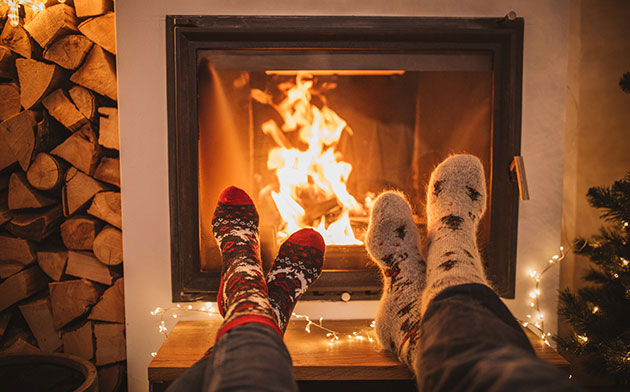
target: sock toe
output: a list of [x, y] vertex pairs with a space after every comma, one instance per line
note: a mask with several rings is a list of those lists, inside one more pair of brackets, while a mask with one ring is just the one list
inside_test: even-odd
[[376, 200], [372, 209], [370, 220], [365, 243], [368, 253], [376, 260], [380, 260], [386, 255], [402, 253], [408, 248], [413, 249], [417, 248], [418, 235], [409, 203], [401, 193], [388, 191], [381, 194]]
[[295, 244], [304, 246], [308, 246], [316, 248], [323, 252], [325, 251], [325, 243], [323, 238], [320, 233], [313, 229], [309, 228], [304, 228], [292, 234], [287, 240]]
[[224, 204], [235, 205], [254, 204], [252, 200], [247, 193], [243, 190], [239, 188], [234, 186], [230, 186], [223, 190], [219, 197], [218, 201]]

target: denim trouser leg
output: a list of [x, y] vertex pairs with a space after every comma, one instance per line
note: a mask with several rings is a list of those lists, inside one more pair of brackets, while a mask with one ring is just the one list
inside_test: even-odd
[[448, 288], [436, 296], [427, 309], [422, 324], [417, 364], [415, 371], [420, 391], [510, 391], [575, 391], [580, 389], [568, 381], [567, 375], [561, 373], [551, 365], [537, 358], [525, 334], [516, 320], [495, 293], [486, 286], [478, 284], [465, 284]]
[[271, 327], [257, 323], [249, 323], [232, 329], [222, 336], [217, 342], [213, 349], [212, 355], [199, 361], [189, 369], [169, 387], [168, 392], [196, 391], [298, 391], [297, 385], [294, 378], [291, 358], [281, 337]]

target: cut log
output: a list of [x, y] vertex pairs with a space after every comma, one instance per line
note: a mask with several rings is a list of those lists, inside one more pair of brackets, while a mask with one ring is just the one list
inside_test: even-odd
[[89, 19], [81, 23], [78, 27], [79, 31], [89, 39], [100, 46], [104, 49], [113, 54], [116, 55], [116, 44], [115, 21], [115, 15], [113, 11], [98, 17]]
[[111, 226], [107, 226], [101, 230], [94, 240], [93, 245], [93, 251], [96, 258], [104, 264], [109, 266], [118, 265], [123, 262], [122, 235], [121, 231]]
[[99, 152], [96, 145], [83, 137], [83, 133], [76, 133], [72, 135], [61, 144], [51, 151], [51, 154], [58, 156], [68, 162], [76, 168], [87, 174], [92, 174], [98, 162], [99, 156]]
[[12, 210], [27, 208], [40, 208], [52, 205], [58, 203], [58, 201], [38, 191], [29, 184], [24, 173], [20, 172], [13, 172], [9, 180], [8, 201], [8, 207]]
[[124, 309], [124, 278], [120, 278], [115, 282], [113, 286], [107, 289], [98, 303], [93, 308], [88, 317], [89, 319], [110, 322], [124, 323], [125, 318]]
[[40, 267], [44, 273], [50, 277], [53, 281], [58, 281], [62, 278], [65, 268], [68, 256], [66, 251], [42, 251], [37, 253], [37, 260]]
[[7, 329], [9, 323], [12, 317], [13, 313], [10, 309], [9, 311], [1, 312], [0, 315], [0, 340], [3, 337]]
[[73, 134], [45, 111], [43, 111], [43, 119], [37, 124], [37, 128], [35, 140], [35, 144], [34, 153], [49, 152], [60, 144]]
[[86, 59], [82, 66], [71, 76], [70, 80], [75, 83], [85, 87], [109, 98], [115, 101], [117, 100], [117, 83], [115, 61], [114, 56], [106, 52], [99, 45], [94, 45], [88, 54]]
[[81, 86], [75, 85], [69, 91], [70, 96], [73, 102], [81, 113], [90, 121], [93, 121], [96, 111], [95, 95], [89, 90]]
[[2, 351], [3, 354], [40, 354], [41, 350], [40, 349], [21, 338], [17, 338], [4, 349]]
[[16, 59], [16, 65], [20, 84], [21, 96], [21, 103], [24, 108], [28, 109], [40, 102], [42, 98], [59, 86], [64, 78], [64, 73], [62, 68], [54, 64], [49, 64], [30, 59]]
[[0, 238], [0, 249], [2, 250], [0, 253], [0, 278], [6, 278], [15, 274], [22, 270], [26, 267], [35, 262], [36, 258], [35, 251], [35, 246], [31, 242], [24, 239], [11, 237], [3, 235]]
[[39, 348], [44, 352], [52, 353], [61, 347], [62, 342], [53, 326], [52, 314], [50, 308], [49, 297], [37, 299], [21, 305], [20, 304], [19, 308], [36, 340]]
[[66, 248], [76, 250], [91, 250], [97, 233], [100, 227], [100, 224], [98, 220], [87, 216], [77, 216], [67, 220], [61, 225], [60, 229], [63, 242]]
[[68, 259], [65, 273], [72, 276], [89, 279], [89, 280], [107, 285], [110, 285], [121, 275], [97, 260], [91, 252], [86, 252], [68, 251]]
[[46, 287], [47, 279], [37, 265], [28, 268], [10, 277], [1, 283], [0, 284], [0, 311], [4, 310], [10, 306], [38, 292]]
[[30, 185], [35, 189], [47, 191], [54, 190], [60, 187], [63, 182], [65, 167], [58, 159], [47, 153], [43, 152], [37, 155], [30, 166], [26, 174], [26, 177]]
[[113, 10], [112, 0], [74, 0], [74, 4], [76, 15], [80, 18], [100, 15]]
[[23, 27], [39, 45], [44, 48], [54, 41], [58, 37], [72, 33], [77, 31], [77, 19], [73, 8], [65, 4], [59, 4], [46, 8], [42, 11], [37, 13], [31, 21]]
[[10, 49], [4, 46], [0, 46], [0, 78], [7, 79], [16, 79], [17, 76], [15, 64], [15, 56]]
[[0, 171], [8, 167], [17, 162], [17, 159], [14, 154], [2, 133], [0, 133]]
[[1, 226], [12, 219], [12, 214], [8, 207], [8, 191], [0, 191], [0, 226]]
[[73, 70], [77, 69], [82, 63], [93, 44], [92, 41], [81, 35], [67, 35], [59, 38], [52, 43], [43, 53], [43, 58], [56, 64], [66, 69]]
[[7, 230], [18, 237], [38, 242], [46, 238], [57, 229], [62, 220], [63, 216], [61, 205], [57, 205], [42, 210], [36, 211], [22, 212], [14, 213], [14, 216], [10, 223], [7, 224]]
[[31, 58], [35, 48], [33, 47], [34, 43], [32, 43], [30, 38], [22, 26], [19, 25], [14, 27], [9, 23], [5, 23], [4, 27], [0, 36], [0, 44], [8, 48], [12, 51], [26, 58]]
[[119, 150], [119, 141], [118, 118], [118, 111], [116, 108], [102, 107], [98, 109], [100, 115], [99, 128], [99, 144], [107, 148]]
[[98, 366], [105, 365], [117, 362], [124, 361], [126, 358], [126, 346], [124, 333], [125, 329], [124, 324], [117, 324], [95, 323], [94, 328], [94, 335], [96, 339], [96, 353], [95, 364]]
[[94, 178], [108, 183], [116, 186], [120, 188], [120, 175], [119, 158], [113, 158], [103, 157], [94, 172]]
[[92, 198], [97, 193], [108, 189], [108, 186], [99, 182], [79, 171], [76, 168], [72, 167], [66, 171], [65, 184], [62, 191], [62, 198], [65, 217], [70, 216], [87, 204]]
[[[19, 87], [15, 84], [7, 83], [5, 84], [0, 84], [0, 102], [2, 102], [2, 105], [0, 105], [0, 122], [4, 121], [17, 115], [18, 115], [21, 109]], [[0, 46], [0, 64], [1, 64], [2, 48]], [[0, 66], [0, 77], [2, 77], [1, 65]]]
[[64, 333], [62, 338], [63, 342], [64, 353], [78, 356], [87, 360], [91, 360], [94, 355], [93, 329], [92, 322], [88, 321], [80, 327], [71, 331]]
[[71, 131], [74, 132], [78, 130], [89, 122], [77, 108], [71, 100], [67, 97], [62, 89], [57, 89], [41, 101], [52, 117], [53, 117]]
[[121, 204], [120, 192], [115, 192], [110, 191], [106, 192], [101, 192], [95, 195], [91, 205], [87, 212], [92, 215], [109, 223], [117, 228], [122, 229]]
[[72, 280], [61, 282], [53, 282], [48, 285], [50, 294], [51, 306], [55, 329], [59, 329], [74, 320], [88, 312], [91, 306], [97, 302], [100, 296], [95, 284], [84, 279], [79, 280]]
[[13, 155], [18, 161], [25, 172], [28, 170], [33, 154], [35, 143], [35, 127], [37, 124], [35, 113], [29, 110], [25, 110], [17, 115], [0, 123], [0, 136], [4, 136], [4, 138]]
[[99, 392], [115, 392], [119, 390], [124, 378], [124, 365], [120, 363], [102, 367], [98, 369]]

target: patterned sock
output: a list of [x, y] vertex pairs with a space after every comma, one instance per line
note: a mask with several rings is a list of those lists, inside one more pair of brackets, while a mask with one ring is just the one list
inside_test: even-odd
[[384, 348], [389, 348], [403, 362], [413, 369], [414, 352], [416, 351], [420, 322], [420, 301], [425, 283], [426, 266], [418, 247], [419, 237], [409, 204], [401, 193], [388, 191], [381, 194], [376, 200], [372, 209], [366, 240], [366, 248], [371, 257], [384, 273], [384, 287], [375, 321], [376, 330], [379, 341]]
[[487, 284], [481, 259], [477, 246], [476, 237], [477, 226], [486, 209], [486, 190], [483, 166], [477, 157], [469, 155], [455, 155], [448, 158], [435, 168], [431, 176], [427, 197], [427, 285], [423, 297], [423, 315], [428, 303], [440, 292], [450, 286], [468, 283], [476, 283]]
[[312, 229], [302, 229], [292, 234], [281, 246], [279, 252], [267, 277], [267, 283], [271, 305], [278, 325], [281, 330], [285, 330], [297, 301], [308, 288], [320, 275], [322, 270], [325, 246], [322, 236], [316, 231]]
[[268, 297], [268, 291], [263, 274], [259, 248], [258, 231], [258, 214], [250, 197], [241, 189], [234, 187], [228, 187], [221, 194], [212, 221], [214, 235], [220, 247], [223, 258], [223, 271], [217, 299], [219, 310], [224, 317], [224, 321], [217, 334], [217, 339], [232, 328], [250, 322], [257, 322], [272, 326], [282, 337], [282, 332], [278, 327]]

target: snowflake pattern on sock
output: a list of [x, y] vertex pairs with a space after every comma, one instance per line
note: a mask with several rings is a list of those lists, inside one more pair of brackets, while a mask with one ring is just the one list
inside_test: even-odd
[[239, 188], [230, 187], [222, 192], [216, 207], [212, 221], [212, 229], [220, 248], [223, 260], [223, 268], [221, 281], [217, 298], [219, 309], [225, 320], [223, 325], [227, 325], [231, 321], [243, 315], [254, 315], [267, 317], [273, 320], [273, 315], [268, 297], [268, 292], [262, 270], [258, 236], [258, 214], [253, 203], [247, 194]]
[[279, 327], [283, 331], [285, 330], [297, 301], [307, 290], [310, 285], [317, 280], [322, 271], [325, 248], [324, 240], [319, 233], [312, 229], [303, 229], [291, 235], [281, 246], [279, 252], [267, 277], [267, 284], [271, 305]]

